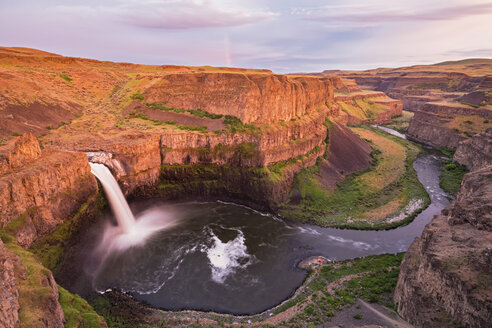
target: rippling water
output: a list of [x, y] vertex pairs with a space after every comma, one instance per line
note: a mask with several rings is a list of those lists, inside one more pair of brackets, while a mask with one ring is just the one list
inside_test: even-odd
[[[429, 193], [432, 203], [409, 225], [389, 231], [360, 231], [325, 228], [280, 220], [274, 216], [252, 210], [246, 207], [223, 202], [189, 203], [170, 204], [158, 199], [135, 202], [130, 204], [137, 218], [145, 211], [151, 211], [154, 219], [169, 220], [169, 215], [173, 216], [173, 225], [150, 236], [144, 244], [109, 252], [103, 257], [93, 251], [98, 243], [101, 227], [95, 227], [91, 234], [93, 242], [85, 242], [82, 248], [93, 255], [78, 259], [86, 269], [86, 278], [73, 285], [75, 291], [95, 289], [100, 292], [114, 288], [130, 293], [137, 299], [156, 307], [173, 310], [184, 309], [211, 310], [228, 313], [245, 314], [260, 312], [273, 306], [290, 296], [305, 278], [306, 272], [297, 268], [297, 263], [308, 256], [321, 255], [333, 260], [339, 260], [376, 254], [401, 252], [407, 249], [415, 237], [420, 235], [426, 224], [448, 204], [447, 196], [439, 187], [440, 157], [430, 154], [421, 154], [414, 163], [419, 179]], [[112, 219], [108, 215], [105, 225]]]

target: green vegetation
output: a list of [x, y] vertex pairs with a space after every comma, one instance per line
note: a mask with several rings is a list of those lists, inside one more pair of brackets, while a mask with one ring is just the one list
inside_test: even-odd
[[22, 136], [22, 134], [15, 132], [14, 133], [13, 131], [12, 136]]
[[289, 307], [297, 306], [298, 310], [296, 315], [280, 326], [291, 327], [299, 322], [306, 323], [321, 324], [327, 321], [337, 312], [353, 304], [359, 298], [372, 303], [378, 303], [390, 308], [395, 308], [392, 298], [398, 278], [400, 265], [404, 254], [400, 253], [395, 255], [389, 254], [370, 256], [326, 265], [311, 272], [307, 284], [300, 294], [294, 297], [295, 302], [288, 301], [279, 307], [284, 311]]
[[143, 101], [144, 99], [144, 98], [140, 91], [138, 89], [132, 96], [131, 98], [134, 100], [139, 100]]
[[204, 111], [200, 109], [196, 109], [198, 110], [189, 110], [188, 112], [193, 115], [201, 118], [205, 117], [213, 119], [219, 119], [223, 117], [223, 115], [219, 114], [215, 114]]
[[[94, 299], [91, 303], [95, 310], [104, 317], [110, 328], [134, 327], [164, 327], [173, 326], [202, 327], [232, 327], [242, 323], [253, 322], [262, 327], [314, 327], [328, 321], [338, 312], [343, 310], [352, 305], [359, 299], [372, 303], [377, 303], [394, 310], [393, 295], [398, 279], [399, 269], [404, 253], [378, 255], [315, 266], [309, 273], [304, 283], [291, 298], [271, 310], [276, 315], [292, 308], [283, 321], [274, 323], [264, 322], [265, 317], [261, 315], [256, 315], [234, 318], [233, 316], [209, 313], [172, 312], [164, 313], [154, 311], [134, 301], [129, 297], [116, 292], [107, 293]], [[354, 319], [361, 319], [363, 315], [355, 314]]]
[[67, 328], [75, 328], [79, 327], [90, 328], [94, 328], [103, 327], [105, 324], [104, 318], [98, 315], [92, 307], [83, 299], [78, 295], [72, 294], [60, 286], [58, 286], [59, 298], [59, 302], [63, 310], [66, 321], [63, 325]]
[[453, 149], [442, 147], [436, 147], [437, 150], [441, 152], [444, 156], [450, 158], [448, 159], [452, 159], [456, 150], [457, 149]]
[[[165, 105], [154, 102], [152, 103], [144, 103], [144, 105], [148, 107], [153, 109], [157, 109], [163, 111], [169, 111], [177, 113], [185, 113], [186, 111], [187, 110], [176, 108], [168, 107]], [[143, 100], [142, 98], [141, 100]]]
[[387, 110], [387, 106], [383, 104], [379, 103], [372, 102], [370, 98], [365, 98], [363, 99], [356, 99], [349, 102], [341, 102], [339, 103], [341, 110], [345, 112], [354, 117], [364, 120], [375, 118], [378, 114]]
[[288, 201], [281, 205], [280, 214], [285, 217], [297, 220], [312, 222], [324, 226], [332, 226], [357, 229], [388, 229], [410, 223], [418, 212], [417, 212], [400, 221], [388, 223], [384, 219], [400, 211], [411, 200], [419, 199], [428, 204], [429, 200], [427, 193], [418, 180], [417, 174], [411, 165], [421, 150], [411, 142], [389, 135], [374, 128], [353, 128], [364, 138], [370, 138], [374, 149], [372, 154], [374, 161], [372, 167], [364, 171], [356, 172], [347, 176], [344, 181], [338, 183], [335, 190], [328, 190], [319, 183], [320, 161], [314, 166], [304, 169], [296, 175], [291, 191], [291, 198], [294, 192], [300, 193], [300, 200], [296, 203]]
[[355, 319], [360, 320], [364, 317], [362, 315], [357, 313], [358, 314], [354, 314], [353, 317]]
[[130, 116], [134, 116], [133, 117], [151, 122], [154, 126], [161, 126], [165, 124], [172, 125], [181, 130], [190, 131], [197, 131], [203, 133], [207, 133], [208, 131], [207, 127], [205, 126], [184, 125], [176, 124], [176, 122], [172, 121], [167, 121], [163, 123], [162, 121], [156, 119], [152, 119], [143, 113], [131, 113]]
[[72, 79], [71, 75], [70, 77], [67, 73], [59, 73], [58, 76], [64, 80], [66, 81], [66, 82], [71, 84], [73, 79]]
[[392, 123], [384, 125], [387, 127], [395, 130], [403, 134], [405, 134], [407, 131], [411, 120], [414, 115], [414, 113], [407, 111], [402, 111], [402, 115], [395, 117], [392, 118]]
[[463, 177], [468, 171], [465, 166], [463, 166], [457, 163], [449, 162], [441, 168], [440, 182], [440, 186], [447, 194], [455, 195], [458, 191], [460, 187]]
[[94, 211], [101, 211], [106, 205], [106, 201], [102, 193], [98, 192], [92, 197], [90, 197], [86, 203], [82, 205], [78, 212], [74, 216], [63, 223], [57, 226], [56, 230], [51, 234], [41, 239], [30, 247], [30, 251], [36, 255], [43, 265], [55, 273], [59, 269], [59, 265], [63, 262], [65, 249], [68, 247], [71, 237], [79, 230], [82, 224], [87, 223], [80, 219], [83, 218], [88, 210]]
[[248, 133], [255, 135], [260, 135], [261, 133], [260, 129], [254, 125], [252, 124], [243, 124], [242, 121], [238, 118], [234, 116], [230, 115], [225, 115], [224, 123], [227, 127], [228, 130], [233, 133], [239, 132], [243, 132]]
[[[19, 300], [20, 308], [19, 315], [20, 325], [23, 327], [37, 327], [46, 310], [45, 305], [51, 303], [52, 293], [51, 285], [45, 283], [49, 278], [51, 274], [36, 258], [35, 255], [19, 246], [15, 240], [15, 238], [3, 231], [0, 231], [0, 237], [8, 249], [18, 256], [22, 263], [22, 267], [16, 267], [16, 272], [26, 278], [17, 280], [17, 289], [19, 293]], [[65, 325], [67, 327], [80, 327], [82, 323], [84, 327], [101, 327], [99, 323], [103, 320], [91, 309], [89, 305], [78, 296], [73, 295], [59, 286], [59, 291], [60, 303], [65, 314], [69, 320]], [[78, 317], [81, 321], [76, 321]], [[78, 316], [75, 315], [78, 310]]]
[[[16, 267], [17, 274], [24, 275], [25, 279], [21, 279], [17, 280], [17, 289], [19, 293], [19, 302], [20, 308], [19, 315], [20, 325], [23, 327], [37, 327], [44, 314], [47, 310], [46, 305], [52, 302], [52, 291], [51, 286], [45, 282], [50, 279], [51, 273], [41, 264], [33, 253], [20, 247], [12, 236], [0, 230], [0, 237], [8, 249], [18, 256], [22, 263], [22, 267]], [[104, 319], [96, 314], [92, 308], [81, 298], [77, 295], [73, 295], [58, 285], [59, 297], [59, 301], [67, 320], [64, 327], [83, 327], [94, 328], [103, 326]]]
[[[229, 115], [214, 114], [200, 109], [192, 110], [186, 110], [178, 108], [169, 107], [163, 104], [155, 103], [145, 103], [143, 104], [149, 108], [156, 109], [163, 111], [169, 111], [177, 113], [187, 113], [202, 118], [208, 118], [216, 120], [222, 118], [226, 129], [213, 131], [218, 134], [228, 131], [232, 133], [239, 133], [237, 132], [249, 133], [255, 135], [260, 135], [261, 131], [260, 128], [253, 124], [243, 124], [241, 120], [235, 116]], [[171, 125], [176, 125], [177, 128], [190, 131], [197, 131], [205, 133], [209, 130], [204, 126], [178, 125], [173, 121], [167, 121], [164, 123]], [[154, 125], [162, 125], [162, 122], [158, 120], [149, 118], [148, 116], [143, 113], [132, 113], [134, 117], [150, 121], [154, 123]], [[143, 103], [143, 97], [138, 90], [132, 97], [132, 99], [141, 100]]]

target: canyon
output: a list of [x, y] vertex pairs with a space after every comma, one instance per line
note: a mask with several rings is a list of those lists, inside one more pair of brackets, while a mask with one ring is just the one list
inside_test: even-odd
[[419, 65], [397, 68], [381, 68], [364, 71], [338, 71], [334, 70], [313, 74], [319, 76], [330, 76], [334, 75], [349, 79], [354, 79], [358, 85], [367, 90], [383, 92], [395, 99], [401, 100], [404, 110], [416, 113], [408, 128], [408, 135], [418, 141], [440, 147], [456, 149], [460, 141], [470, 138], [492, 126], [491, 119], [492, 104], [490, 94], [492, 87], [492, 59], [468, 59], [466, 60], [445, 62], [432, 65]]
[[[101, 216], [107, 206], [99, 183], [91, 173], [89, 161], [106, 165], [129, 200], [160, 199], [170, 201], [230, 201], [284, 217], [328, 226], [361, 229], [386, 229], [409, 223], [429, 202], [412, 166], [421, 149], [407, 141], [385, 135], [367, 125], [392, 123], [405, 110], [415, 112], [407, 130], [408, 137], [433, 146], [455, 149], [453, 160], [470, 170], [452, 204], [433, 220], [404, 256], [394, 298], [400, 316], [417, 326], [425, 326], [430, 322], [438, 326], [454, 321], [465, 326], [484, 327], [490, 320], [490, 251], [492, 134], [490, 92], [490, 65], [489, 61], [441, 65], [433, 71], [427, 67], [359, 72], [331, 71], [315, 74], [275, 74], [269, 70], [118, 63], [67, 57], [32, 49], [1, 47], [0, 52], [0, 275], [0, 320], [7, 327], [35, 325], [46, 327], [78, 326], [93, 322], [94, 326], [106, 326], [104, 319], [86, 301], [64, 289], [64, 282], [72, 277], [69, 249]], [[340, 213], [318, 205], [316, 197], [344, 197], [340, 190], [355, 181], [354, 185], [373, 190], [367, 194], [363, 188], [349, 195], [365, 206], [362, 210], [351, 205], [348, 217], [340, 219]], [[36, 287], [29, 294], [25, 285], [32, 282]], [[421, 204], [411, 211], [406, 209], [411, 202]], [[28, 301], [37, 297], [42, 300], [38, 305]]]

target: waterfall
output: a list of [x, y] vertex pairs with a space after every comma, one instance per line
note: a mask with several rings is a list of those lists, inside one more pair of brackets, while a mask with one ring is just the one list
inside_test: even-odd
[[119, 226], [126, 233], [130, 232], [133, 228], [135, 224], [135, 219], [123, 194], [117, 182], [108, 168], [104, 164], [90, 163], [91, 171], [98, 179], [101, 183], [105, 192], [111, 207]]

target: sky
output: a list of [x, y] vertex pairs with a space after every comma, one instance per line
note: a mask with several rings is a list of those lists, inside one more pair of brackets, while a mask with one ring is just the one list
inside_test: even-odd
[[316, 72], [328, 69], [367, 69], [381, 67], [395, 67], [430, 63], [467, 58], [492, 58], [492, 1], [480, 0], [273, 0], [29, 0], [0, 0], [0, 46], [17, 46], [34, 48], [69, 56], [148, 64], [200, 65], [266, 68], [278, 73], [299, 72]]

